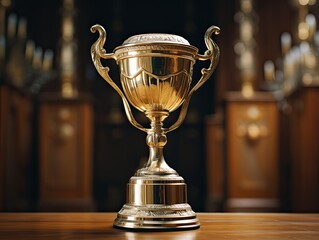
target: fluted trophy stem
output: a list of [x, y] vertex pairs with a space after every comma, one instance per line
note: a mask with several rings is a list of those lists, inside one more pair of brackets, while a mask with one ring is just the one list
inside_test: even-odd
[[168, 112], [161, 112], [153, 111], [150, 113], [145, 113], [151, 121], [151, 127], [148, 131], [147, 137], [146, 138], [146, 142], [149, 147], [149, 157], [147, 162], [144, 168], [138, 170], [135, 176], [150, 175], [169, 175], [173, 174], [177, 175], [176, 171], [170, 167], [168, 165], [165, 160], [163, 151], [165, 146], [167, 142], [167, 138], [165, 132], [163, 128], [163, 120], [168, 116]]
[[[91, 48], [91, 57], [98, 72], [103, 78], [119, 94], [122, 99], [127, 118], [133, 126], [147, 133], [146, 142], [149, 148], [149, 157], [147, 163], [131, 177], [127, 186], [127, 202], [118, 213], [114, 223], [114, 227], [139, 230], [151, 229], [158, 230], [193, 229], [200, 226], [195, 213], [187, 202], [187, 189], [184, 179], [166, 163], [164, 156], [164, 148], [167, 142], [166, 134], [180, 126], [185, 118], [192, 94], [202, 86], [213, 73], [219, 58], [219, 48], [212, 39], [212, 34], [219, 34], [219, 28], [214, 26], [207, 30], [204, 38], [207, 49], [203, 55], [199, 54], [197, 48], [190, 45], [187, 40], [179, 36], [171, 34], [143, 34], [130, 37], [120, 46], [111, 53], [106, 53], [104, 46], [106, 39], [106, 33], [102, 25], [95, 25], [91, 28], [92, 32], [99, 31], [99, 37]], [[109, 68], [102, 65], [101, 59], [114, 59], [119, 66], [121, 88], [109, 77]], [[202, 76], [191, 89], [193, 66], [197, 60], [203, 61], [210, 60], [209, 66], [201, 70]], [[145, 128], [135, 120], [130, 105], [146, 115], [150, 122], [150, 128]], [[180, 113], [177, 121], [167, 128], [164, 128], [164, 122], [170, 113], [178, 109], [180, 107]]]

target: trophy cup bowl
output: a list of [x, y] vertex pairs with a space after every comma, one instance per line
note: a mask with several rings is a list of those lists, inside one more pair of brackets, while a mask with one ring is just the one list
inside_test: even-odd
[[[185, 118], [192, 94], [208, 80], [216, 67], [219, 57], [219, 48], [211, 38], [213, 34], [219, 34], [219, 28], [215, 26], [210, 27], [205, 34], [204, 40], [208, 49], [203, 55], [199, 54], [197, 48], [190, 45], [188, 41], [179, 36], [171, 34], [143, 34], [130, 37], [120, 46], [115, 48], [113, 53], [106, 53], [104, 46], [106, 39], [106, 33], [102, 25], [95, 25], [91, 28], [91, 32], [99, 31], [99, 37], [91, 48], [91, 54], [94, 65], [99, 73], [116, 91], [122, 99], [126, 115], [130, 123], [138, 129], [147, 133], [146, 142], [149, 147], [149, 158], [145, 166], [137, 171], [130, 179], [127, 188], [127, 202], [118, 213], [114, 223], [114, 227], [136, 230], [161, 230], [194, 229], [200, 226], [195, 213], [187, 202], [187, 191], [185, 181], [175, 170], [168, 166], [164, 158], [163, 149], [167, 142], [166, 133], [172, 131], [180, 126]], [[122, 91], [109, 76], [109, 68], [102, 65], [101, 59], [114, 59], [119, 67]], [[196, 60], [210, 60], [209, 68], [203, 68], [201, 77], [195, 85], [191, 88], [193, 69]], [[150, 128], [145, 128], [135, 120], [131, 109], [131, 105], [143, 113], [150, 121]], [[163, 128], [163, 123], [170, 113], [180, 108], [179, 118], [168, 128]]]

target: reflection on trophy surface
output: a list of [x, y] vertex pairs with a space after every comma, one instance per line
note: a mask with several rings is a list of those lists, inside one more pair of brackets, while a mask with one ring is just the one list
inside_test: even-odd
[[[179, 36], [170, 34], [143, 34], [130, 37], [120, 46], [116, 48], [113, 53], [107, 53], [103, 47], [106, 39], [106, 33], [103, 27], [95, 24], [91, 29], [92, 32], [99, 31], [99, 39], [92, 45], [91, 52], [92, 59], [97, 70], [102, 77], [115, 89], [122, 99], [127, 117], [133, 126], [147, 133], [146, 141], [150, 151], [148, 162], [144, 168], [139, 169], [129, 181], [127, 188], [127, 202], [119, 212], [114, 223], [115, 227], [131, 229], [155, 229], [159, 230], [190, 229], [199, 227], [199, 223], [195, 213], [187, 202], [187, 192], [184, 180], [176, 171], [168, 166], [163, 155], [163, 148], [167, 142], [166, 133], [178, 128], [184, 120], [192, 94], [211, 76], [217, 64], [219, 57], [219, 48], [212, 39], [212, 34], [219, 34], [219, 27], [211, 26], [206, 32], [204, 39], [208, 49], [203, 55], [199, 54], [197, 48], [190, 45], [188, 41]], [[101, 59], [114, 59], [119, 66], [122, 90], [115, 84], [108, 74], [110, 68], [102, 66]], [[196, 60], [210, 60], [210, 65], [202, 70], [202, 75], [198, 82], [191, 88], [193, 68]], [[131, 110], [131, 105], [145, 114], [150, 121], [150, 128], [145, 128], [136, 121]], [[175, 110], [181, 107], [179, 116], [176, 122], [167, 128], [163, 128], [163, 121]]]

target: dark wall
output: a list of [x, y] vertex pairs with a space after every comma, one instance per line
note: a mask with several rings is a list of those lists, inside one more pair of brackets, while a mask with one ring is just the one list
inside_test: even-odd
[[[202, 52], [206, 51], [203, 39], [204, 34], [207, 28], [212, 25], [219, 25], [218, 18], [217, 8], [221, 1], [216, 1], [172, 0], [152, 1], [140, 0], [136, 1], [122, 0], [97, 1], [79, 0], [75, 2], [77, 10], [76, 16], [77, 22], [77, 35], [80, 47], [80, 53], [82, 65], [91, 64], [89, 49], [91, 44], [96, 40], [97, 36], [90, 32], [90, 27], [95, 24], [98, 23], [104, 26], [108, 34], [108, 38], [106, 44], [106, 50], [111, 51], [128, 37], [135, 34], [150, 32], [161, 32], [178, 34], [189, 40], [192, 45], [197, 46]], [[34, 0], [27, 1], [19, 0], [14, 0], [9, 12], [13, 12], [19, 15], [27, 18], [29, 35], [37, 43], [45, 48], [57, 49], [57, 41], [60, 34], [60, 13], [62, 0], [46, 0], [48, 1]], [[233, 18], [230, 14], [229, 18]]]
[[[210, 80], [193, 96], [187, 118], [181, 127], [168, 135], [168, 142], [165, 153], [167, 162], [184, 177], [189, 186], [190, 202], [196, 211], [203, 210], [205, 195], [205, 172], [204, 137], [205, 133], [204, 122], [206, 116], [215, 112], [216, 106], [223, 102], [225, 91], [239, 89], [239, 82], [238, 71], [235, 66], [235, 56], [233, 48], [235, 42], [238, 37], [237, 26], [234, 20], [234, 14], [238, 11], [239, 1], [211, 0], [163, 0], [159, 1], [141, 0], [84, 0], [76, 2], [76, 26], [79, 49], [79, 73], [82, 90], [92, 93], [94, 97], [95, 120], [94, 163], [95, 167], [94, 176], [94, 193], [97, 200], [99, 210], [117, 210], [125, 200], [125, 185], [129, 178], [148, 155], [144, 134], [130, 126], [123, 113], [123, 107], [119, 97], [101, 78], [97, 73], [90, 58], [90, 46], [99, 36], [90, 32], [90, 27], [97, 23], [103, 25], [108, 34], [105, 48], [109, 53], [131, 35], [149, 32], [162, 32], [178, 34], [186, 38], [193, 45], [199, 48], [202, 54], [206, 49], [203, 38], [207, 28], [212, 25], [218, 25], [221, 29], [221, 35], [214, 37], [221, 50], [221, 58], [216, 72]], [[280, 57], [280, 44], [279, 39], [282, 32], [291, 30], [296, 13], [288, 1], [268, 0], [270, 1], [256, 1], [255, 9], [259, 17], [259, 30], [256, 35], [258, 63], [257, 82], [262, 82], [262, 65], [266, 59], [275, 59]], [[28, 21], [28, 30], [30, 38], [34, 39], [35, 43], [45, 48], [56, 50], [60, 32], [60, 11], [62, 4], [62, 0], [15, 0], [8, 11], [25, 17]], [[110, 61], [105, 63], [111, 68], [111, 76], [118, 84], [118, 72], [116, 64]], [[200, 78], [200, 69], [208, 63], [196, 63], [194, 71], [194, 83]], [[112, 113], [119, 111], [123, 118], [120, 122], [112, 121]], [[176, 117], [176, 112], [171, 118]]]

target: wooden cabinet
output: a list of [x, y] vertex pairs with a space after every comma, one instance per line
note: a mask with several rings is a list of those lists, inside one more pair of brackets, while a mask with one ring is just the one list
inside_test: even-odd
[[319, 212], [319, 123], [319, 113], [318, 109], [319, 97], [319, 86], [314, 86], [312, 87], [302, 87], [289, 98], [288, 101], [291, 108], [291, 111], [285, 123], [289, 130], [289, 136], [287, 140], [291, 146], [284, 151], [286, 151], [291, 163], [291, 207], [293, 212]]
[[93, 209], [92, 190], [92, 143], [93, 116], [91, 103], [86, 99], [66, 99], [55, 97], [41, 97], [39, 109], [39, 197], [40, 201], [39, 206], [40, 210], [51, 211], [88, 211]]
[[6, 84], [0, 85], [0, 211], [28, 211], [32, 210], [32, 194], [33, 190], [31, 185], [32, 171], [31, 167], [32, 161], [32, 154], [34, 139], [33, 110], [33, 102], [32, 97], [26, 94], [12, 86]]
[[279, 112], [276, 99], [269, 93], [257, 93], [250, 99], [243, 98], [240, 93], [228, 93], [226, 108], [226, 158], [227, 170], [226, 168], [227, 193], [226, 210], [233, 211], [271, 211], [279, 209], [279, 142]]
[[224, 117], [222, 112], [219, 112], [211, 116], [207, 117], [206, 122], [205, 141], [206, 139], [206, 164], [207, 194], [205, 210], [208, 211], [222, 211], [225, 198], [225, 163], [224, 159], [225, 153], [225, 142]]

